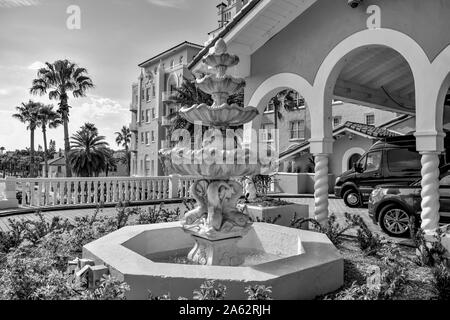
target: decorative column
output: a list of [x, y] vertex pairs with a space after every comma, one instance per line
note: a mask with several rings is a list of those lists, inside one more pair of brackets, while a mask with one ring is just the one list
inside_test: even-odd
[[422, 200], [421, 203], [422, 211], [421, 216], [422, 222], [421, 227], [427, 235], [428, 234], [433, 233], [439, 226], [440, 217], [439, 212], [440, 205], [439, 201], [440, 197], [439, 190], [439, 152], [422, 152], [422, 160], [421, 158], [422, 168], [421, 173], [422, 177], [421, 186], [422, 186], [421, 195]]
[[329, 157], [332, 152], [333, 142], [334, 142], [333, 138], [321, 138], [319, 139], [310, 139], [310, 152], [314, 155], [315, 161], [315, 179], [314, 190], [315, 206], [314, 211], [315, 219], [322, 224], [326, 223], [328, 218], [329, 194]]
[[[440, 205], [439, 182], [439, 165], [440, 163], [439, 156], [444, 149], [444, 133], [442, 132], [419, 130], [415, 134], [417, 147], [416, 148], [418, 152], [422, 155], [421, 161], [422, 167], [421, 174], [422, 178], [421, 185], [422, 189], [421, 194], [422, 199], [421, 204], [422, 211], [421, 216], [422, 221], [421, 228], [428, 235], [433, 235], [439, 226], [440, 215], [439, 212]], [[417, 127], [424, 127], [418, 119]]]
[[315, 219], [319, 221], [321, 224], [326, 222], [328, 218], [329, 194], [328, 166], [329, 162], [329, 154], [315, 154], [315, 180], [314, 189], [315, 207], [314, 211]]

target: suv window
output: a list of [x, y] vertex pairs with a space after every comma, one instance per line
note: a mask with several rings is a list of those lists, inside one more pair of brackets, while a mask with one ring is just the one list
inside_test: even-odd
[[366, 156], [365, 163], [363, 162], [362, 163], [364, 166], [364, 172], [378, 171], [381, 165], [382, 153], [381, 151], [377, 151], [379, 152], [374, 152], [370, 153]]
[[407, 149], [391, 149], [393, 150], [388, 150], [387, 154], [387, 158], [389, 171], [394, 172], [416, 171], [420, 171], [421, 167], [421, 157], [419, 153], [411, 151]]

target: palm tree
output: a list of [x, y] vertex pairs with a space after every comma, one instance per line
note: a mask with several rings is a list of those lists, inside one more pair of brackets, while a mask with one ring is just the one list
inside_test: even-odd
[[108, 144], [105, 140], [105, 136], [100, 136], [94, 132], [85, 128], [76, 132], [71, 138], [71, 147], [74, 149], [69, 152], [69, 162], [73, 171], [77, 176], [86, 177], [98, 176], [102, 172], [107, 170], [109, 152], [107, 148]]
[[34, 139], [35, 130], [39, 124], [39, 121], [38, 117], [39, 109], [40, 104], [30, 100], [28, 103], [24, 103], [20, 106], [16, 107], [17, 113], [12, 116], [17, 119], [23, 123], [27, 124], [27, 130], [30, 130], [30, 177], [36, 177], [34, 161], [35, 154]]
[[62, 124], [61, 116], [58, 112], [54, 111], [52, 105], [41, 105], [39, 109], [38, 116], [39, 124], [42, 130], [44, 143], [44, 151], [43, 155], [45, 164], [45, 177], [49, 178], [48, 177], [49, 168], [48, 167], [48, 157], [47, 132], [47, 128], [53, 129], [57, 127]]
[[132, 135], [130, 130], [128, 126], [123, 126], [120, 131], [121, 132], [115, 132], [116, 136], [117, 134], [116, 141], [117, 145], [120, 146], [124, 147], [125, 151], [125, 157], [128, 175], [129, 177], [131, 173], [130, 170], [131, 155], [129, 150], [129, 146], [131, 143]]
[[96, 126], [95, 125], [95, 124], [87, 122], [87, 123], [84, 124], [81, 128], [81, 130], [85, 130], [91, 132], [96, 135], [98, 135], [98, 130]]
[[64, 141], [66, 168], [66, 176], [71, 177], [70, 163], [68, 155], [70, 151], [69, 134], [68, 124], [69, 120], [69, 109], [70, 107], [68, 103], [70, 90], [75, 98], [84, 97], [87, 90], [94, 87], [92, 80], [87, 74], [87, 70], [68, 60], [56, 60], [53, 64], [46, 62], [46, 67], [40, 69], [37, 74], [37, 79], [34, 79], [30, 91], [33, 94], [45, 95], [48, 90], [49, 99], [54, 100], [59, 100], [59, 106], [58, 111], [61, 115], [64, 127]]

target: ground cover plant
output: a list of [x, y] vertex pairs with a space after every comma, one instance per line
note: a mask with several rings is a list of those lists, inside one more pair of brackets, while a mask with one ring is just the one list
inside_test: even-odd
[[[169, 208], [163, 204], [144, 208], [134, 208], [125, 203], [118, 204], [115, 216], [103, 216], [101, 207], [97, 208], [92, 214], [76, 218], [73, 222], [57, 217], [47, 221], [39, 211], [34, 219], [9, 219], [9, 231], [0, 231], [0, 299], [37, 300], [124, 300], [129, 289], [127, 284], [106, 275], [95, 290], [88, 290], [85, 282], [76, 281], [67, 271], [68, 261], [81, 256], [82, 246], [109, 233], [129, 225], [177, 221], [192, 207], [192, 203], [188, 201], [179, 207]], [[372, 232], [359, 216], [346, 214], [345, 221], [338, 222], [336, 216], [332, 214], [326, 224], [322, 225], [313, 219], [298, 219], [294, 216], [291, 227], [301, 228], [304, 223], [310, 223], [313, 231], [325, 233], [334, 243], [344, 258], [344, 286], [336, 292], [317, 298], [336, 300], [435, 299], [448, 300], [450, 296], [450, 277], [446, 253], [440, 242], [443, 233], [436, 234], [436, 241], [430, 244], [421, 230], [411, 229], [414, 246], [404, 246], [393, 243]], [[199, 300], [221, 300], [226, 298], [226, 286], [214, 281], [206, 281], [188, 298]], [[271, 300], [272, 288], [255, 285], [243, 288], [249, 300]], [[171, 300], [170, 293], [156, 297], [149, 293], [149, 300]], [[357, 231], [355, 236], [347, 235], [350, 230]], [[177, 299], [188, 299], [183, 296]], [[269, 223], [274, 221], [263, 221]]]

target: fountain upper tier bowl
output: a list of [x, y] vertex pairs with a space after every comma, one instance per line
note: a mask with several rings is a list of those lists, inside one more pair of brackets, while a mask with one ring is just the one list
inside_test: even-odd
[[184, 107], [180, 109], [180, 114], [188, 121], [192, 123], [201, 122], [202, 126], [215, 127], [237, 127], [249, 122], [255, 118], [259, 113], [256, 107], [247, 107], [243, 108], [235, 104], [229, 105], [225, 103], [214, 108], [204, 104], [195, 105], [191, 107]]

